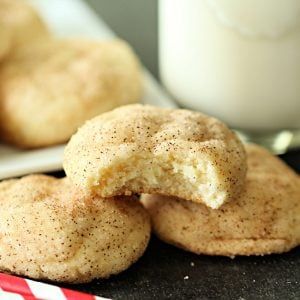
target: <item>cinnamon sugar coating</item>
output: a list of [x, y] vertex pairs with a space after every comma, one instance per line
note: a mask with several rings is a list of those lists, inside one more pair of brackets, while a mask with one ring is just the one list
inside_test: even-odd
[[260, 255], [285, 252], [300, 244], [300, 178], [297, 174], [280, 160], [261, 147], [249, 144], [246, 148], [248, 153], [248, 171], [245, 188], [241, 196], [223, 206], [217, 210], [210, 209], [203, 205], [189, 202], [179, 198], [154, 195], [144, 195], [142, 202], [148, 210], [152, 219], [153, 229], [160, 238], [168, 243], [198, 254], [233, 256], [238, 255]]
[[43, 175], [32, 175], [19, 179], [0, 182], [0, 209], [1, 213], [0, 222], [0, 270], [3, 271], [36, 279], [73, 283], [88, 282], [96, 278], [106, 278], [113, 274], [116, 274], [126, 269], [142, 255], [148, 243], [150, 235], [150, 227], [149, 216], [136, 197], [128, 197], [122, 196], [118, 198], [104, 199], [97, 196], [92, 196], [75, 187], [66, 179], [58, 179]]
[[234, 133], [221, 121], [198, 112], [178, 109], [167, 109], [145, 105], [127, 105], [101, 115], [87, 122], [71, 139], [65, 150], [64, 167], [68, 177], [76, 184], [88, 190], [92, 190], [103, 197], [109, 197], [117, 195], [137, 193], [156, 193], [181, 197], [187, 200], [203, 203], [212, 208], [218, 208], [224, 203], [231, 200], [239, 194], [243, 188], [246, 171], [246, 158], [243, 145]]
[[141, 74], [138, 60], [130, 47], [124, 42], [119, 40], [103, 41], [92, 41], [81, 39], [48, 39], [47, 41], [29, 46], [13, 53], [3, 63], [0, 69], [0, 137], [7, 142], [25, 148], [32, 148], [43, 147], [66, 142], [77, 129], [81, 125], [88, 119], [121, 105], [138, 102], [141, 98], [142, 88]]

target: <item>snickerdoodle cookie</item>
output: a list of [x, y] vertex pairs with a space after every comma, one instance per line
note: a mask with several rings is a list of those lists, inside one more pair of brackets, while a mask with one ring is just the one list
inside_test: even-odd
[[233, 132], [226, 127], [223, 123], [213, 118], [200, 113], [186, 110], [163, 109], [158, 107], [138, 105], [128, 105], [99, 116], [87, 122], [71, 139], [65, 150], [64, 167], [68, 177], [76, 184], [86, 189], [94, 191], [103, 197], [107, 197], [124, 194], [129, 195], [133, 193], [156, 193], [166, 195], [178, 196], [192, 201], [205, 203], [208, 207], [217, 208], [239, 194], [244, 184], [246, 169], [246, 159], [243, 145]]
[[25, 148], [41, 147], [66, 142], [75, 131], [85, 120], [124, 104], [138, 102], [141, 96], [142, 86], [140, 69], [138, 60], [132, 50], [125, 42], [118, 40], [107, 41], [69, 40], [50, 40], [28, 47], [10, 55], [9, 59], [5, 61], [0, 70], [0, 80], [1, 84], [0, 97], [0, 137], [7, 142]]
[[53, 281], [73, 283], [88, 282], [95, 278], [105, 278], [125, 270], [142, 255], [148, 243], [150, 232], [150, 221], [146, 211], [135, 197], [124, 197], [105, 199], [90, 195], [71, 185], [67, 179], [58, 179], [41, 175], [32, 175], [21, 179], [4, 181], [0, 183], [0, 270], [37, 279], [45, 279]]
[[182, 199], [155, 195], [144, 195], [142, 201], [151, 214], [154, 231], [162, 240], [179, 247], [198, 254], [233, 256], [238, 255], [259, 255], [284, 252], [300, 244], [300, 178], [296, 173], [281, 161], [262, 148], [250, 144], [247, 148], [248, 156], [248, 169], [245, 190], [240, 197], [224, 205], [218, 210], [212, 210], [203, 205], [189, 202]]
[[0, 0], [0, 23], [11, 33], [12, 39], [12, 51], [21, 46], [25, 46], [37, 40], [45, 37], [49, 35], [48, 29], [38, 14], [26, 1], [20, 0]]

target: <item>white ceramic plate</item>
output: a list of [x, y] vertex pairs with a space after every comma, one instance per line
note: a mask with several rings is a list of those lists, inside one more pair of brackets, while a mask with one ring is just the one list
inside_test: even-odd
[[[53, 0], [49, 1], [43, 0], [29, 0], [36, 8], [44, 18], [48, 24], [50, 29], [58, 36], [83, 36], [92, 38], [103, 39], [111, 38], [115, 35], [91, 8], [81, 0]], [[0, 179], [14, 177], [32, 173], [56, 171], [62, 169], [62, 157], [64, 146], [63, 145], [36, 150], [26, 151], [6, 146], [0, 144]], [[167, 107], [176, 107], [176, 105], [163, 90], [148, 71], [144, 69], [145, 83], [145, 95], [143, 99], [143, 103]]]

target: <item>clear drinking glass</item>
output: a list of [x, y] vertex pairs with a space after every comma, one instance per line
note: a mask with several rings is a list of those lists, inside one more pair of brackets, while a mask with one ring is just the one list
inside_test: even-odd
[[295, 0], [159, 0], [159, 51], [161, 80], [170, 93], [175, 97], [181, 106], [202, 111], [219, 118], [238, 131], [243, 138], [263, 145], [277, 153], [282, 153], [291, 148], [300, 147], [300, 0]]

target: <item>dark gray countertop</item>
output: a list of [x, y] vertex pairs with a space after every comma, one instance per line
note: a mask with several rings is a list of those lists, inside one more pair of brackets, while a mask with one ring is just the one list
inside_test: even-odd
[[235, 259], [220, 257], [200, 256], [189, 253], [163, 243], [153, 237], [145, 254], [136, 264], [126, 271], [107, 280], [99, 281], [84, 285], [72, 286], [70, 288], [116, 299], [234, 299], [238, 300], [263, 299], [300, 299], [300, 248], [285, 254], [260, 257], [236, 257]]

